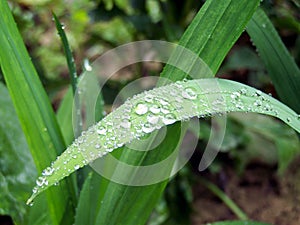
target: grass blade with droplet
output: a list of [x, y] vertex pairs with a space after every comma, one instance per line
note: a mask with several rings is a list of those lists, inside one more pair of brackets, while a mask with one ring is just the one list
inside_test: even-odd
[[271, 78], [274, 85], [278, 94], [282, 101], [295, 110], [300, 114], [300, 87], [299, 89], [300, 81], [300, 71], [295, 62], [282, 42], [277, 32], [268, 17], [262, 9], [258, 9], [255, 13], [252, 18], [249, 22], [247, 26], [247, 31], [258, 50], [259, 54], [265, 65]]
[[[50, 167], [51, 173], [39, 177], [40, 184], [36, 186], [33, 195], [28, 201], [29, 203], [40, 193], [70, 174], [76, 170], [126, 144], [156, 130], [179, 121], [194, 117], [203, 117], [231, 112], [251, 112], [260, 113], [277, 117], [289, 125], [300, 133], [300, 119], [299, 115], [277, 100], [262, 92], [253, 88], [233, 81], [218, 79], [198, 79], [173, 83], [169, 85], [153, 89], [142, 93], [125, 102], [125, 103], [98, 123], [92, 126], [77, 139]], [[135, 171], [130, 171], [129, 174], [143, 175]]]

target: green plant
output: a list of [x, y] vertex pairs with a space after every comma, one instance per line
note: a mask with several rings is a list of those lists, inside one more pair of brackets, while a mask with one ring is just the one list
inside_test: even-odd
[[[71, 123], [59, 126], [48, 99], [32, 64], [15, 25], [6, 2], [1, 0], [0, 7], [3, 12], [0, 16], [0, 25], [1, 29], [0, 38], [1, 47], [0, 58], [1, 68], [25, 136], [38, 173], [45, 173], [43, 177], [38, 180], [37, 194], [99, 156], [107, 153], [107, 149], [94, 149], [95, 141], [100, 140], [101, 145], [107, 144], [108, 138], [118, 138], [116, 143], [120, 148], [114, 154], [121, 160], [139, 166], [146, 165], [165, 158], [169, 155], [171, 150], [170, 146], [176, 145], [174, 138], [180, 139], [179, 124], [174, 122], [196, 116], [202, 117], [230, 111], [255, 112], [267, 114], [280, 118], [299, 132], [300, 126], [299, 116], [286, 106], [267, 95], [250, 87], [230, 81], [212, 79], [181, 81], [189, 75], [168, 64], [160, 75], [178, 83], [163, 86], [135, 97], [106, 117], [93, 127], [94, 132], [79, 138], [73, 143], [82, 144], [82, 138], [87, 138], [87, 145], [82, 148], [88, 153], [82, 154], [76, 154], [77, 146], [71, 145], [56, 162], [55, 159], [66, 147], [65, 141], [70, 139]], [[247, 29], [267, 66], [268, 71], [283, 102], [299, 113], [298, 85], [300, 77], [299, 70], [278, 37], [272, 25], [262, 10], [255, 11], [260, 1], [232, 0], [221, 1], [210, 0], [205, 3], [180, 40], [179, 44], [195, 53], [207, 64], [213, 73], [200, 73], [201, 78], [211, 78], [217, 71], [226, 55], [247, 25]], [[23, 206], [23, 212], [14, 218], [18, 223], [29, 224], [144, 224], [148, 218], [168, 181], [163, 181], [156, 184], [139, 187], [121, 185], [105, 179], [95, 173], [91, 173], [86, 177], [83, 187], [78, 198], [77, 178], [75, 174], [60, 182], [58, 186], [51, 187], [45, 191], [46, 197], [42, 194], [29, 209]], [[147, 124], [146, 112], [154, 103], [139, 105], [149, 93], [155, 98], [163, 99], [169, 105], [166, 110], [171, 111], [166, 115], [162, 115], [160, 122], [155, 118], [151, 121], [157, 121], [157, 128], [168, 125], [168, 136], [162, 145], [157, 148], [158, 155], [145, 152], [138, 154], [125, 147], [121, 147], [124, 143], [155, 130], [148, 127], [144, 128], [143, 134], [133, 133], [122, 140], [122, 136], [117, 132], [108, 136], [99, 136], [95, 130], [110, 123], [115, 124], [121, 122], [115, 117], [124, 115], [124, 109], [129, 108], [133, 110], [130, 114], [133, 126], [137, 124]], [[71, 105], [73, 99], [70, 91], [60, 109], [58, 121], [64, 116], [69, 117], [71, 109], [65, 105]], [[181, 107], [176, 108], [172, 96], [166, 98], [162, 94], [173, 90], [177, 96], [184, 94], [181, 106], [186, 106], [185, 110], [180, 111]], [[213, 103], [205, 98], [201, 98], [203, 92], [216, 101], [216, 109], [204, 105]], [[220, 91], [211, 90], [211, 84], [219, 84]], [[181, 55], [176, 53], [171, 60], [180, 60]], [[245, 222], [225, 222], [222, 224], [242, 224]], [[66, 165], [67, 170], [52, 170]], [[28, 210], [28, 217], [24, 220], [23, 213]], [[27, 190], [32, 185], [32, 181], [26, 184]], [[222, 102], [226, 102], [226, 107], [222, 107]], [[17, 147], [13, 151], [23, 151]], [[94, 152], [95, 156], [90, 157], [90, 153]], [[281, 77], [284, 72], [287, 79]], [[9, 212], [9, 208], [5, 208], [5, 213]], [[89, 143], [94, 143], [91, 149]], [[271, 43], [270, 47], [264, 43]], [[257, 105], [257, 110], [252, 107]], [[127, 174], [129, 178], [133, 174]], [[193, 63], [189, 69], [193, 68]], [[128, 123], [123, 126], [128, 127]]]

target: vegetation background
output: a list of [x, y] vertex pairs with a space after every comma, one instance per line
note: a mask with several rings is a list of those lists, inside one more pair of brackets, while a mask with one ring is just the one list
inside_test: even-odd
[[[200, 173], [197, 169], [200, 157], [209, 137], [210, 127], [209, 119], [204, 121], [197, 149], [189, 163], [168, 185], [163, 195], [149, 219], [149, 224], [201, 224], [214, 221], [242, 219], [243, 214], [233, 210], [224, 199], [225, 195], [251, 219], [276, 224], [300, 224], [300, 171], [297, 167], [299, 163], [299, 140], [294, 131], [275, 119], [255, 114], [243, 115], [236, 113], [229, 116], [228, 128], [220, 154], [208, 170]], [[37, 0], [8, 1], [19, 29], [39, 76], [55, 110], [57, 110], [69, 87], [70, 79], [64, 52], [52, 16], [52, 10], [62, 22], [74, 56], [78, 74], [89, 69], [90, 63], [106, 51], [122, 44], [134, 41], [151, 39], [156, 40], [164, 40], [177, 43], [185, 30], [205, 1], [188, 0], [184, 1], [160, 0], [83, 0], [79, 1]], [[4, 87], [5, 81], [0, 72], [0, 104], [10, 105], [10, 110], [6, 114], [0, 110], [0, 118], [4, 122], [0, 134], [0, 186], [2, 190], [0, 196], [0, 224], [10, 224], [10, 215], [16, 221], [22, 221], [28, 209], [21, 203], [27, 198], [37, 173], [29, 153], [22, 155], [5, 155], [5, 148], [19, 149], [27, 145], [19, 126], [10, 125], [17, 122], [11, 102], [7, 99], [8, 93]], [[244, 32], [229, 53], [216, 76], [247, 84], [278, 97], [267, 71], [248, 34]], [[260, 4], [271, 20], [285, 45], [299, 67], [300, 63], [300, 3], [296, 0], [265, 0]], [[162, 69], [162, 65], [154, 63], [129, 66], [117, 74], [104, 86], [103, 95], [106, 111], [110, 112], [110, 107], [115, 96], [125, 85], [142, 76], [159, 75]], [[285, 160], [284, 152], [293, 152], [292, 160]], [[85, 179], [79, 177], [78, 181], [80, 190]], [[4, 133], [5, 127], [11, 128], [11, 133]], [[64, 137], [68, 144], [74, 137]], [[19, 165], [12, 166], [16, 159], [20, 160]], [[7, 141], [13, 138], [18, 135], [18, 141]], [[82, 174], [89, 174], [88, 168]]]

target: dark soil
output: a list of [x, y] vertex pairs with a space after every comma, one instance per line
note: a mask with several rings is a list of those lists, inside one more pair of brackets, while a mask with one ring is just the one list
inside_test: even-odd
[[[228, 168], [218, 175], [201, 174], [207, 179], [216, 184], [246, 213], [251, 220], [254, 220], [269, 223], [276, 225], [300, 225], [300, 172], [299, 168], [300, 162], [300, 158], [295, 160], [283, 176], [277, 176], [275, 168], [271, 168], [267, 166], [259, 164], [251, 164], [240, 177], [232, 169]], [[194, 186], [194, 212], [192, 218], [192, 225], [198, 225], [210, 222], [225, 220], [233, 220], [238, 219], [225, 204], [221, 201], [213, 194], [199, 183]]]

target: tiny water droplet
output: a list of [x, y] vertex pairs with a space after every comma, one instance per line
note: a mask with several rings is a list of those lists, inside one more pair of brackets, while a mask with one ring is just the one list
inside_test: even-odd
[[244, 88], [242, 88], [239, 92], [241, 93], [239, 94], [246, 95], [247, 94], [247, 90]]
[[80, 166], [79, 165], [75, 165], [74, 168], [76, 170], [80, 168]]
[[261, 96], [262, 95], [262, 91], [258, 90], [257, 89], [255, 93], [257, 96]]
[[101, 128], [100, 126], [97, 130], [97, 133], [100, 135], [105, 135], [107, 131], [102, 125]]
[[139, 115], [142, 115], [148, 112], [148, 107], [147, 105], [142, 103], [138, 103], [135, 108], [135, 113]]
[[254, 103], [254, 105], [258, 107], [262, 105], [262, 101], [260, 100], [256, 100]]
[[42, 172], [42, 175], [47, 176], [53, 175], [51, 174], [54, 172], [54, 168], [48, 167]]
[[291, 119], [289, 117], [285, 120], [289, 123], [291, 122]]
[[127, 120], [123, 120], [120, 125], [122, 127], [126, 129], [129, 129], [131, 127], [131, 123]]
[[147, 116], [147, 121], [152, 124], [157, 124], [159, 121], [159, 117], [152, 114], [151, 114]]
[[146, 133], [150, 133], [155, 130], [155, 128], [152, 124], [148, 123], [147, 123], [142, 126], [142, 131]]
[[185, 91], [182, 91], [182, 97], [188, 99], [193, 100], [197, 98], [197, 95], [195, 90], [191, 87], [188, 87], [183, 90]]
[[235, 100], [236, 100], [240, 97], [240, 93], [238, 92], [234, 92], [231, 94], [231, 98]]
[[100, 149], [101, 146], [98, 142], [96, 145], [95, 143], [95, 147], [96, 149]]
[[156, 104], [152, 104], [154, 105], [151, 105], [150, 109], [149, 107], [150, 112], [155, 113], [153, 114], [158, 114], [160, 111], [160, 107]]
[[170, 113], [166, 115], [162, 118], [163, 123], [166, 125], [172, 124], [172, 123], [176, 122], [176, 116], [174, 114]]

